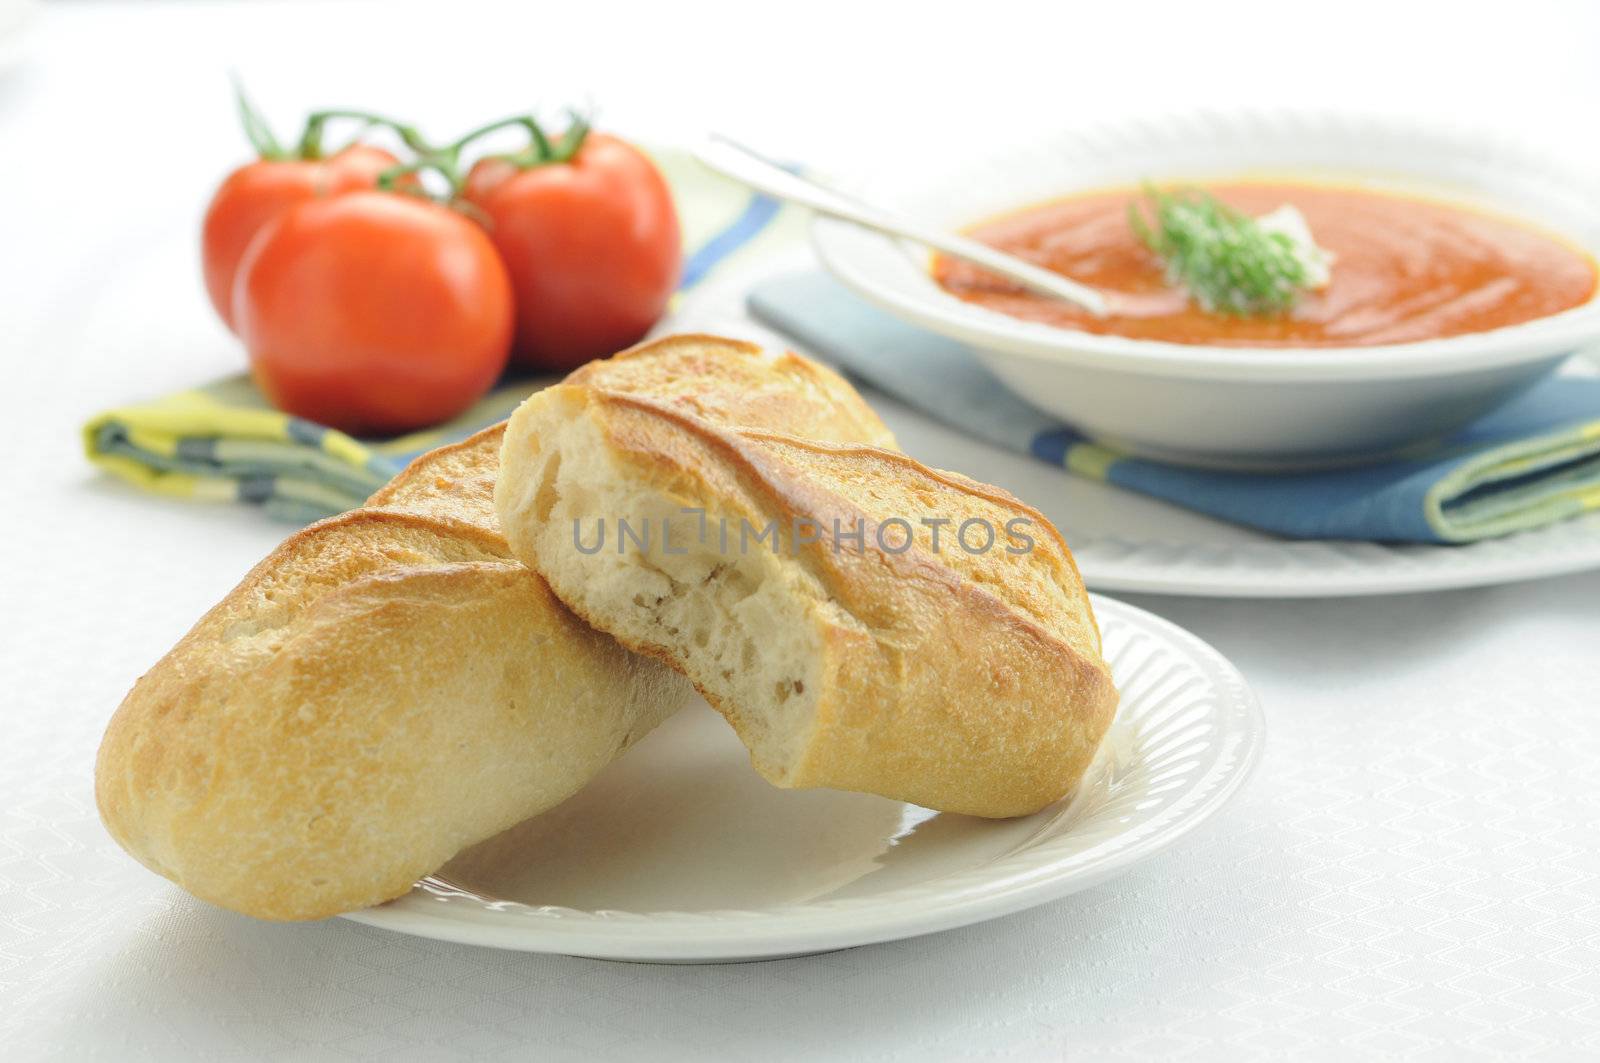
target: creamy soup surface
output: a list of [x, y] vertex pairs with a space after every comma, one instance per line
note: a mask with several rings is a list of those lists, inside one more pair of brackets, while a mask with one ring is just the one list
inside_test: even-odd
[[1181, 343], [1275, 347], [1357, 346], [1408, 342], [1490, 330], [1555, 314], [1587, 302], [1596, 291], [1597, 271], [1592, 258], [1554, 236], [1515, 221], [1429, 201], [1353, 188], [1297, 184], [1244, 182], [1205, 187], [1224, 202], [1254, 217], [1290, 203], [1304, 215], [1317, 244], [1335, 255], [1329, 285], [1304, 295], [1288, 314], [1249, 318], [1207, 312], [1166, 281], [1161, 260], [1141, 243], [1130, 227], [1127, 208], [1141, 197], [1131, 190], [1087, 194], [1024, 209], [968, 230], [974, 237], [1107, 292], [1113, 313], [1098, 319], [1072, 306], [1027, 291], [965, 263], [939, 257], [932, 268], [937, 283], [960, 298], [1020, 318], [1096, 333]]

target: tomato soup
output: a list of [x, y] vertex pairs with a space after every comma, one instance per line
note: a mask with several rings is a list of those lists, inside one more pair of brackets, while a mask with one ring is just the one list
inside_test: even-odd
[[1166, 280], [1161, 260], [1142, 244], [1129, 225], [1128, 209], [1142, 198], [1136, 189], [1088, 194], [1025, 209], [971, 229], [975, 238], [1105, 291], [1112, 313], [1099, 319], [1071, 305], [1030, 292], [968, 264], [939, 256], [932, 269], [937, 283], [957, 297], [1016, 317], [1096, 333], [1190, 344], [1277, 347], [1357, 346], [1408, 342], [1484, 331], [1552, 315], [1587, 302], [1596, 290], [1596, 262], [1562, 240], [1511, 220], [1434, 202], [1345, 187], [1243, 182], [1206, 188], [1224, 202], [1253, 217], [1290, 203], [1304, 215], [1316, 244], [1334, 254], [1330, 282], [1322, 289], [1304, 294], [1292, 311], [1276, 316], [1243, 317], [1205, 311]]

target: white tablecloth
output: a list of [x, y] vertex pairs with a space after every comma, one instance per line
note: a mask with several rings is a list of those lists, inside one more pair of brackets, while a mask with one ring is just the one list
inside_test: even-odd
[[[917, 1059], [1083, 1055], [1214, 1058], [1363, 1056], [1595, 1058], [1600, 1039], [1600, 573], [1502, 588], [1373, 600], [1268, 603], [1138, 598], [1230, 654], [1262, 695], [1272, 729], [1267, 756], [1249, 790], [1201, 835], [1111, 883], [1026, 914], [918, 940], [753, 966], [655, 967], [505, 953], [420, 941], [348, 924], [267, 925], [205, 906], [136, 866], [107, 839], [93, 812], [90, 766], [103, 723], [129, 685], [286, 530], [249, 510], [157, 502], [94, 476], [76, 451], [75, 425], [94, 409], [233, 370], [240, 354], [211, 319], [196, 278], [193, 228], [212, 183], [243, 153], [226, 98], [225, 69], [236, 66], [283, 125], [315, 101], [382, 106], [444, 130], [531, 102], [593, 99], [611, 124], [657, 138], [712, 124], [833, 168], [898, 166], [1025, 133], [1030, 123], [1163, 103], [1342, 102], [1522, 128], [1562, 151], [1592, 159], [1599, 15], [1587, 7], [1526, 3], [1468, 18], [1453, 5], [1193, 6], [1065, 13], [1037, 29], [1044, 8], [830, 5], [558, 10], [518, 17], [485, 9], [78, 4], [47, 8], [0, 82], [0, 395], [11, 462], [0, 558], [5, 630], [0, 645], [0, 1057], [88, 1059], [429, 1056]], [[966, 453], [965, 467], [1037, 497], [1059, 483], [1051, 470], [965, 442], [885, 404], [909, 450]]]

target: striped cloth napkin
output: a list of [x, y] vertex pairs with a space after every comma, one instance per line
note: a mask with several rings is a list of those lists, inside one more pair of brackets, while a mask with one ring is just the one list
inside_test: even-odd
[[1555, 375], [1428, 451], [1357, 468], [1287, 474], [1233, 473], [1190, 469], [1134, 458], [1093, 442], [1011, 394], [960, 343], [917, 329], [873, 308], [824, 275], [814, 273], [773, 279], [758, 286], [748, 298], [753, 315], [872, 385], [970, 434], [1076, 472], [1216, 517], [1288, 537], [1453, 544], [1475, 541], [1550, 524], [1600, 507], [1600, 379]]
[[[420, 453], [465, 437], [508, 416], [525, 397], [550, 381], [547, 377], [511, 374], [462, 416], [428, 430], [387, 439], [363, 439], [277, 411], [258, 392], [244, 372], [202, 386], [97, 414], [82, 429], [87, 456], [98, 467], [140, 488], [174, 498], [253, 503], [279, 518], [304, 523], [356, 507]], [[708, 172], [684, 154], [659, 153], [654, 157], [674, 190], [687, 249], [680, 294], [803, 237], [803, 215]]]

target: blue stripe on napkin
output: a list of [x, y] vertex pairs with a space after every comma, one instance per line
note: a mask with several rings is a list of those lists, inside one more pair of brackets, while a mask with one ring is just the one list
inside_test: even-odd
[[1356, 468], [1294, 473], [1246, 473], [1199, 470], [1138, 459], [1093, 442], [1009, 392], [961, 343], [913, 327], [872, 307], [821, 273], [777, 278], [757, 287], [748, 298], [752, 314], [867, 382], [957, 428], [1020, 453], [1219, 518], [1290, 537], [1453, 543], [1473, 541], [1552, 523], [1600, 507], [1600, 379], [1551, 377], [1427, 452]]

